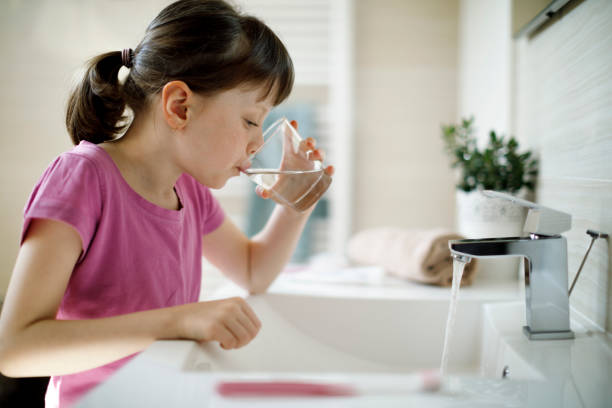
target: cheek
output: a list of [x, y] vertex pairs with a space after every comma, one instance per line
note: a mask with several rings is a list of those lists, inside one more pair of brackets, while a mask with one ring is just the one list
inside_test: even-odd
[[205, 148], [207, 154], [208, 170], [212, 172], [219, 171], [224, 171], [228, 168], [236, 165], [236, 163], [244, 159], [244, 143], [241, 137], [234, 132], [223, 133], [219, 132], [212, 138], [209, 141]]
[[184, 153], [188, 156], [191, 163], [190, 167], [199, 172], [213, 173], [217, 171], [223, 171], [245, 158], [247, 146], [249, 139], [249, 134], [240, 122], [232, 121], [224, 115], [208, 115], [199, 119], [190, 130], [187, 138], [189, 142], [184, 147]]
[[226, 158], [237, 159], [241, 159], [244, 153], [248, 141], [245, 130], [228, 129], [228, 132], [218, 133], [215, 143], [216, 150], [219, 155]]

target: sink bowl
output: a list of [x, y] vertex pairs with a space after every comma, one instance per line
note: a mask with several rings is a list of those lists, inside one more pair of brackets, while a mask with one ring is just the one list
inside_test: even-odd
[[[400, 299], [339, 298], [320, 296], [272, 294], [247, 298], [249, 303], [262, 322], [262, 328], [254, 340], [243, 348], [227, 351], [222, 349], [215, 343], [193, 345], [183, 364], [185, 370], [291, 372], [347, 372], [406, 373], [427, 369], [437, 369], [440, 365], [449, 301], [435, 300], [416, 300], [408, 302]], [[480, 366], [479, 360], [480, 340], [481, 304], [474, 300], [459, 304], [452, 340], [449, 362], [449, 373], [478, 373]]]
[[[418, 299], [302, 294], [268, 293], [245, 298], [263, 323], [260, 332], [247, 346], [233, 350], [223, 350], [216, 342], [199, 344], [188, 341], [158, 341], [143, 353], [148, 358], [186, 372], [258, 373], [352, 373], [407, 374], [427, 370], [436, 370], [440, 367], [449, 303], [446, 298]], [[506, 307], [496, 307], [497, 303], [485, 304], [482, 299], [467, 297], [458, 301], [449, 352], [449, 359], [446, 374], [484, 377], [497, 379], [502, 378], [506, 366], [512, 362], [512, 379], [525, 380], [542, 380], [544, 375], [504, 343], [518, 334], [518, 341], [522, 341], [521, 324], [524, 320], [524, 302], [501, 303]]]

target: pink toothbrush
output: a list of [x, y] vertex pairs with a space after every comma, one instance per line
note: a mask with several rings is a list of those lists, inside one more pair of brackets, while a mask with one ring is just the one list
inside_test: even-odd
[[219, 382], [216, 389], [219, 394], [225, 397], [243, 397], [258, 396], [262, 397], [289, 396], [353, 396], [358, 394], [353, 387], [347, 385], [288, 381], [238, 381], [234, 382]]
[[302, 381], [255, 380], [235, 381], [222, 381], [217, 383], [216, 390], [218, 394], [224, 397], [286, 397], [309, 396], [324, 396], [347, 397], [365, 394], [380, 393], [392, 394], [422, 391], [434, 391], [440, 388], [440, 374], [436, 371], [430, 371], [415, 374], [408, 377], [384, 383], [372, 384], [365, 386], [357, 386], [348, 384]]

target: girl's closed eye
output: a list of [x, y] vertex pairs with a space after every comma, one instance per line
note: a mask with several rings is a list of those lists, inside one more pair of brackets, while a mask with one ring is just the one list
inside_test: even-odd
[[256, 123], [247, 119], [245, 119], [245, 123], [246, 122], [248, 126], [252, 126], [256, 127], [260, 126]]

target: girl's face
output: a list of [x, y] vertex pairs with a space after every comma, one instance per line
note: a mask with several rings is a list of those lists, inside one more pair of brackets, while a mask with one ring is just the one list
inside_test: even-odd
[[248, 167], [248, 157], [263, 143], [262, 124], [272, 106], [272, 91], [267, 99], [261, 100], [262, 89], [235, 88], [210, 97], [194, 95], [190, 120], [182, 132], [178, 149], [179, 161], [183, 170], [191, 175], [202, 184], [212, 188], [222, 188], [229, 178], [240, 174], [240, 170]]

